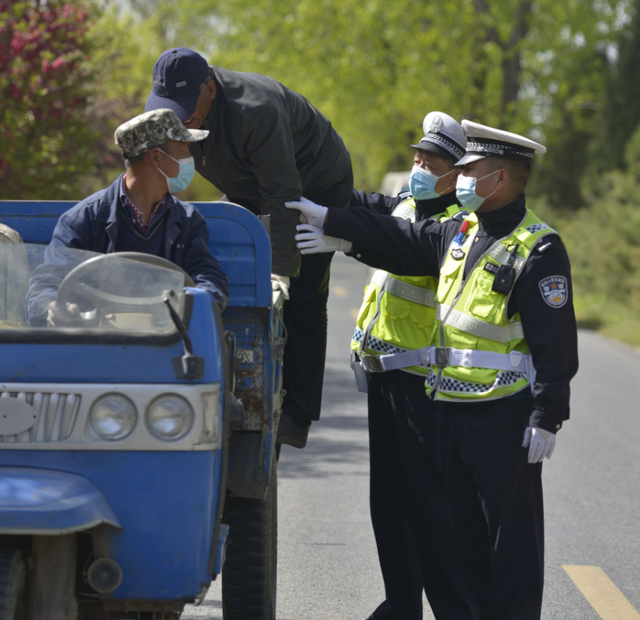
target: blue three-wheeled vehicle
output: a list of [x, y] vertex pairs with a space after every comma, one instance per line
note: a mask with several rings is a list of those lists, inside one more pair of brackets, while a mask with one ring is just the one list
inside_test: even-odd
[[[230, 203], [198, 203], [210, 229], [210, 248], [230, 280], [231, 301], [222, 316], [209, 293], [195, 288], [188, 275], [168, 261], [136, 253], [102, 255], [66, 248], [46, 248], [58, 218], [73, 202], [0, 202], [0, 620], [178, 619], [187, 603], [202, 602], [213, 578], [222, 573], [224, 620], [275, 620], [277, 514], [276, 433], [282, 399], [283, 299], [271, 291], [268, 227], [248, 211]], [[66, 327], [50, 327], [35, 319], [50, 302], [77, 304], [77, 318]]]

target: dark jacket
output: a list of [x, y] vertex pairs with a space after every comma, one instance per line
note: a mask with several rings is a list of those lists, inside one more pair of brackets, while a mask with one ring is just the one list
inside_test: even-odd
[[[193, 280], [197, 287], [209, 291], [224, 310], [229, 298], [228, 278], [221, 270], [218, 262], [209, 251], [208, 243], [209, 235], [205, 219], [192, 205], [181, 201], [169, 194], [167, 198], [168, 211], [166, 224], [164, 248], [160, 255], [183, 269]], [[118, 212], [122, 208], [119, 190], [123, 181], [121, 175], [111, 186], [88, 197], [61, 216], [54, 230], [50, 246], [61, 246], [101, 253], [113, 253], [117, 244], [118, 230], [123, 222]], [[46, 307], [51, 299], [52, 283], [46, 274], [35, 272], [28, 298], [28, 313], [32, 324], [37, 324], [42, 317], [46, 318]]]
[[247, 208], [257, 215], [270, 215], [272, 250], [272, 272], [287, 276], [297, 276], [300, 265], [300, 256], [295, 244], [295, 227], [299, 222], [299, 212], [284, 207], [284, 201], [297, 200], [303, 196], [327, 206], [343, 208], [349, 204], [353, 183], [350, 156], [342, 140], [329, 121], [302, 96], [269, 77], [259, 74], [235, 72], [216, 67], [209, 67], [218, 92], [203, 126], [211, 132], [204, 141], [191, 144], [191, 149], [198, 172], [225, 194], [229, 200]]
[[[508, 306], [509, 317], [520, 312], [525, 338], [530, 348], [537, 374], [533, 390], [533, 405], [529, 424], [555, 433], [569, 417], [570, 381], [578, 370], [577, 331], [572, 295], [570, 266], [567, 252], [558, 236], [546, 236], [534, 247], [524, 268], [514, 286]], [[440, 224], [424, 220], [413, 224], [409, 220], [376, 214], [372, 209], [355, 208], [345, 212], [329, 211], [324, 233], [354, 242], [351, 255], [364, 263], [401, 275], [437, 275], [451, 243], [460, 226], [460, 221], [452, 219]], [[479, 215], [479, 230], [465, 265], [465, 279], [476, 262], [496, 241], [510, 234], [520, 223], [526, 215], [525, 200], [524, 196], [499, 210]], [[568, 297], [566, 303], [560, 307], [552, 307], [546, 303], [539, 284], [549, 276], [562, 276], [568, 280]]]

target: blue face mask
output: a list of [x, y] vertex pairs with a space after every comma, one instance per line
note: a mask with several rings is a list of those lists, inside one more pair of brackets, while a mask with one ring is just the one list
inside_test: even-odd
[[409, 189], [415, 200], [428, 200], [438, 198], [441, 194], [435, 191], [435, 186], [438, 180], [452, 173], [455, 169], [450, 171], [444, 175], [440, 176], [435, 175], [429, 171], [424, 169], [419, 166], [414, 165], [409, 180]]
[[167, 175], [159, 168], [158, 169], [167, 180], [168, 191], [173, 194], [184, 190], [188, 187], [193, 179], [195, 172], [195, 163], [193, 157], [178, 160], [169, 155], [160, 149], [158, 149], [168, 157], [179, 164], [179, 172], [177, 177], [170, 177]]
[[500, 171], [497, 170], [479, 179], [474, 177], [460, 175], [457, 180], [456, 189], [456, 196], [466, 211], [474, 212], [481, 206], [486, 199], [495, 193], [496, 190], [484, 198], [480, 196], [476, 193], [476, 186], [478, 181], [486, 178]]

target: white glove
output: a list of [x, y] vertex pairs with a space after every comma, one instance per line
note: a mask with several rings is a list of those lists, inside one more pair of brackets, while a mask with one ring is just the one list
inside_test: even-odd
[[272, 291], [281, 291], [285, 299], [288, 300], [289, 296], [290, 278], [287, 276], [282, 276], [272, 273], [271, 275]]
[[527, 427], [524, 436], [523, 447], [529, 446], [528, 463], [540, 463], [545, 458], [550, 459], [554, 450], [557, 436], [549, 431], [534, 427]]
[[325, 222], [326, 216], [328, 210], [327, 207], [321, 206], [303, 197], [298, 201], [293, 201], [285, 202], [285, 206], [290, 209], [296, 209], [301, 212], [301, 216], [300, 221], [303, 223], [308, 223], [322, 228]]
[[322, 228], [309, 224], [298, 224], [297, 229], [299, 234], [295, 235], [296, 245], [301, 250], [301, 254], [313, 254], [340, 251], [345, 253], [350, 252], [353, 246], [351, 242], [341, 239], [325, 235]]

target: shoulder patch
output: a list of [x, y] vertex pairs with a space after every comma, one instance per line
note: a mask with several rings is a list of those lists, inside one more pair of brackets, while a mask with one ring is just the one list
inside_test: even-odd
[[568, 298], [568, 287], [566, 277], [562, 276], [550, 276], [539, 281], [539, 287], [545, 303], [553, 308], [559, 308], [565, 305]]

